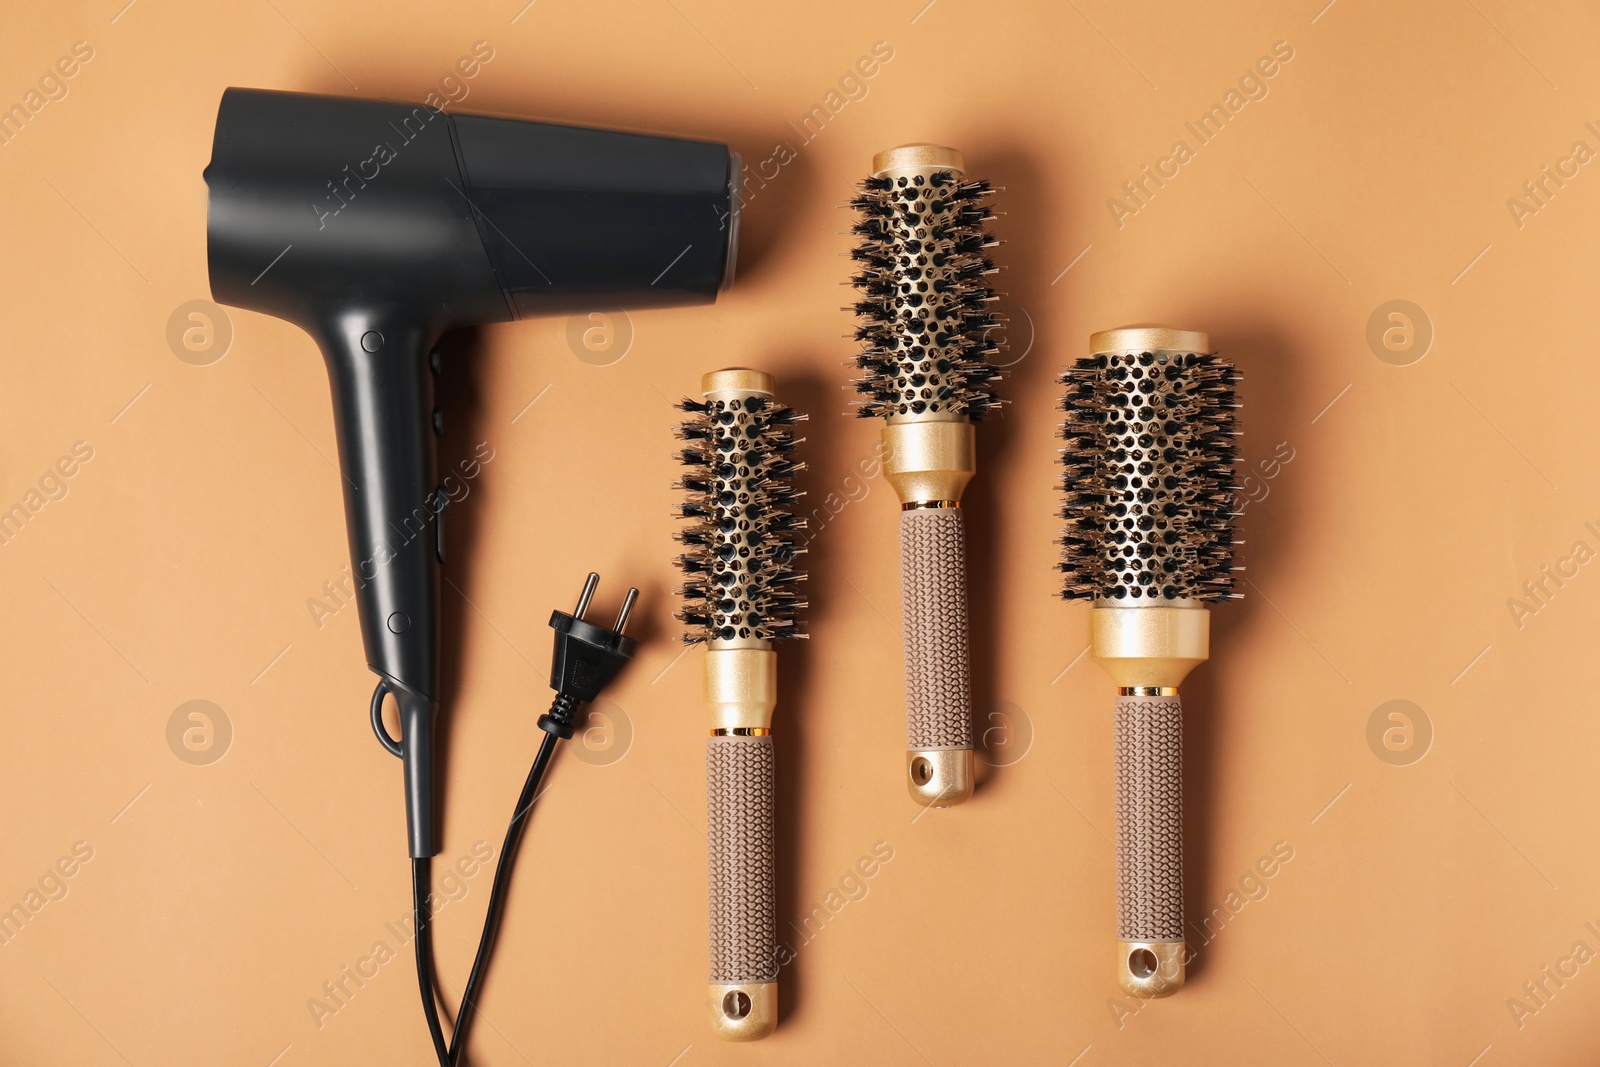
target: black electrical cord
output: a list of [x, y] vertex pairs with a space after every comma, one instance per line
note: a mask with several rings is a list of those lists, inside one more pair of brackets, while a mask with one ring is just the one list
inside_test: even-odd
[[429, 893], [431, 858], [421, 857], [412, 860], [415, 937], [414, 942], [419, 984], [425, 1015], [434, 1047], [442, 1067], [451, 1067], [451, 1054], [446, 1045], [438, 1013], [433, 975], [434, 971], [431, 932], [431, 913], [429, 905]]
[[490, 889], [490, 904], [483, 920], [483, 933], [478, 939], [478, 949], [456, 1019], [456, 1028], [446, 1049], [443, 1028], [438, 1019], [438, 995], [434, 972], [434, 924], [427, 904], [430, 860], [418, 859], [411, 860], [411, 892], [416, 902], [416, 972], [422, 995], [422, 1014], [427, 1017], [427, 1031], [434, 1040], [434, 1049], [441, 1067], [453, 1067], [461, 1061], [483, 977], [494, 951], [494, 936], [499, 930], [499, 921], [506, 908], [506, 887], [528, 817], [558, 739], [557, 734], [546, 734], [530, 769], [501, 847], [501, 856], [494, 866], [494, 882]]
[[490, 894], [484, 927], [462, 999], [451, 1047], [452, 1066], [458, 1061], [464, 1049], [480, 986], [490, 958], [504, 906], [504, 898], [515, 856], [528, 815], [535, 801], [540, 782], [558, 741], [558, 735], [547, 733], [528, 775], [509, 825], [496, 868]]
[[[537, 722], [545, 734], [513, 813], [496, 867], [480, 940], [450, 1041], [446, 1043], [439, 1015], [440, 996], [434, 970], [430, 899], [431, 860], [426, 857], [412, 859], [416, 964], [425, 1017], [440, 1067], [457, 1067], [463, 1057], [472, 1018], [504, 908], [505, 894], [523, 830], [558, 741], [572, 737], [576, 714], [581, 704], [593, 701], [635, 651], [635, 642], [622, 634], [638, 592], [630, 589], [614, 627], [609, 630], [584, 621], [583, 617], [599, 578], [590, 574], [575, 615], [555, 611], [549, 623], [556, 632], [552, 685], [557, 694], [549, 710]], [[375, 729], [386, 739], [375, 719]]]
[[522, 833], [542, 779], [559, 739], [557, 734], [547, 733], [531, 768], [511, 820], [496, 867], [480, 941], [448, 1047], [444, 1040], [436, 1002], [438, 995], [433, 966], [431, 913], [428, 907], [429, 859], [413, 859], [413, 876], [416, 913], [416, 956], [425, 1014], [441, 1067], [455, 1067], [464, 1051], [473, 1011], [504, 908], [504, 896]]

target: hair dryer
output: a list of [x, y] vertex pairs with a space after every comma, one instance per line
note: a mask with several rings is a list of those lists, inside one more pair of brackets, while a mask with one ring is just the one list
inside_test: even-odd
[[[439, 702], [439, 585], [446, 497], [436, 478], [434, 437], [442, 425], [431, 380], [439, 371], [435, 342], [449, 329], [546, 313], [711, 302], [734, 274], [740, 162], [725, 145], [464, 114], [404, 103], [232, 88], [222, 95], [207, 180], [209, 274], [214, 299], [295, 322], [319, 343], [329, 371], [361, 628], [369, 667], [381, 677], [370, 708], [380, 742], [403, 760], [410, 855], [425, 858], [439, 852], [433, 793], [432, 743]], [[397, 700], [403, 737], [396, 742], [383, 728], [379, 711], [386, 692]]]

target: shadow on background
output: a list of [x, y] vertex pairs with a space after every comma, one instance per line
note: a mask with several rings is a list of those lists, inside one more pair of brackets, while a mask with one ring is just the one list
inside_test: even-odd
[[[990, 256], [1002, 269], [990, 283], [1002, 296], [999, 306], [1012, 320], [1007, 327], [1008, 348], [997, 360], [1006, 365], [1006, 376], [996, 387], [1005, 404], [979, 424], [977, 432], [977, 473], [963, 498], [967, 524], [970, 651], [976, 775], [980, 794], [988, 780], [1007, 771], [986, 758], [985, 732], [1003, 720], [992, 720], [1004, 690], [997, 677], [997, 643], [1002, 629], [999, 550], [1016, 509], [1057, 490], [1053, 480], [1019, 495], [1000, 475], [1021, 449], [1057, 448], [1054, 439], [1018, 438], [1026, 422], [1015, 414], [1018, 408], [1037, 406], [1057, 393], [1053, 380], [1059, 368], [1038, 335], [1036, 308], [1042, 308], [1051, 292], [1041, 242], [1026, 239], [1027, 233], [1047, 230], [1054, 216], [1053, 205], [1061, 196], [1058, 174], [1049, 176], [1031, 155], [1008, 146], [988, 150], [977, 144], [966, 150], [970, 177], [988, 179], [997, 189], [991, 204], [1000, 217], [991, 224], [991, 233], [1003, 243]], [[1052, 575], [1039, 575], [1040, 584], [1052, 581]]]
[[[1232, 920], [1222, 902], [1227, 890], [1220, 887], [1212, 894], [1218, 799], [1231, 785], [1219, 775], [1219, 754], [1241, 726], [1231, 718], [1227, 694], [1218, 690], [1218, 672], [1209, 662], [1198, 667], [1182, 687], [1184, 730], [1185, 899], [1191, 960], [1187, 981], [1199, 979], [1209, 965], [1211, 946]], [[1242, 433], [1239, 472], [1240, 482], [1287, 437], [1278, 413], [1300, 409], [1292, 402], [1298, 390], [1294, 347], [1278, 330], [1248, 320], [1236, 326], [1225, 323], [1194, 323], [1194, 328], [1209, 329], [1213, 349], [1241, 370], [1239, 426]], [[1246, 628], [1275, 612], [1245, 580], [1258, 573], [1271, 571], [1290, 541], [1269, 495], [1246, 503], [1234, 536], [1245, 541], [1236, 559], [1246, 566], [1235, 589], [1243, 598], [1211, 606], [1211, 661], [1239, 655]], [[1227, 873], [1230, 883], [1245, 874], [1244, 868]], [[1271, 842], [1261, 843], [1263, 853]]]
[[[446, 562], [441, 571], [441, 709], [435, 742], [441, 827], [448, 808], [451, 792], [447, 784], [462, 772], [452, 764], [454, 729], [462, 686], [461, 668], [464, 662], [464, 635], [468, 617], [475, 613], [466, 599], [473, 587], [472, 576], [478, 558], [479, 520], [486, 499], [496, 485], [492, 464], [467, 484], [471, 487], [464, 498], [450, 502], [442, 520]], [[481, 350], [482, 329], [474, 327], [447, 332], [439, 344], [441, 371], [435, 383], [437, 404], [443, 412], [445, 432], [439, 439], [437, 468], [441, 478], [454, 472], [460, 479], [461, 463], [475, 457], [478, 444], [485, 441], [493, 448], [484, 419], [481, 384], [475, 371], [476, 353]], [[573, 588], [574, 604], [581, 587], [581, 575]]]
[[[831, 432], [846, 402], [839, 380], [828, 380], [812, 369], [824, 360], [799, 354], [762, 361], [758, 366], [776, 373], [778, 401], [810, 416], [796, 431], [804, 440], [795, 453], [808, 467], [796, 481], [804, 495], [796, 511], [808, 517], [806, 553], [802, 560], [807, 572], [805, 624], [808, 634], [826, 633], [831, 606], [839, 602], [838, 553], [841, 547], [825, 501], [830, 493], [842, 493], [842, 482], [859, 458], [852, 451], [855, 435]], [[819, 932], [804, 923], [817, 901], [805, 899], [801, 875], [808, 863], [802, 847], [811, 786], [807, 755], [810, 743], [824, 740], [805, 733], [819, 728], [820, 718], [811, 712], [817, 652], [810, 639], [779, 643], [779, 704], [774, 723], [777, 770], [777, 940], [800, 956], [806, 955], [805, 939]], [[803, 969], [792, 965], [781, 968], [779, 1004], [780, 1025], [797, 1018], [805, 1006]]]

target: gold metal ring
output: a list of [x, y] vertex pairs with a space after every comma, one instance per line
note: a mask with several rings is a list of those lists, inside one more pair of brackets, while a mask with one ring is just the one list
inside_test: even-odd
[[728, 736], [755, 737], [770, 736], [772, 732], [771, 728], [751, 727], [753, 728], [739, 727], [737, 728], [717, 728], [710, 731], [712, 736]]
[[930, 501], [915, 501], [902, 503], [902, 511], [925, 509], [958, 509], [962, 506], [959, 500], [932, 500]]
[[1134, 687], [1119, 687], [1119, 696], [1169, 697], [1178, 695], [1178, 689], [1174, 687], [1157, 687], [1138, 686]]
[[873, 173], [878, 176], [889, 170], [938, 169], [949, 169], [959, 172], [965, 172], [964, 156], [959, 150], [932, 144], [906, 144], [877, 153], [873, 160]]
[[1134, 324], [1110, 330], [1092, 333], [1090, 340], [1091, 354], [1105, 354], [1121, 352], [1169, 352], [1202, 353], [1211, 351], [1209, 336], [1204, 332], [1187, 330], [1161, 324]]

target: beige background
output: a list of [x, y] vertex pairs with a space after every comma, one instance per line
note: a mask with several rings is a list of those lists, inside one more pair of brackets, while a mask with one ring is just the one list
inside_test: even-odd
[[[1014, 5], [952, 0], [758, 7], [700, 0], [475, 4], [91, 1], [8, 7], [0, 40], [0, 104], [19, 100], [80, 39], [94, 55], [0, 152], [0, 319], [6, 328], [0, 507], [11, 508], [80, 440], [94, 454], [0, 551], [6, 737], [0, 791], [0, 907], [66, 886], [0, 949], [0, 1060], [10, 1065], [431, 1063], [406, 949], [319, 1026], [307, 1002], [384, 940], [409, 905], [399, 770], [367, 730], [369, 689], [353, 608], [316, 622], [307, 604], [347, 563], [327, 380], [309, 339], [284, 322], [233, 310], [231, 349], [207, 366], [179, 360], [165, 338], [175, 308], [208, 295], [202, 181], [219, 94], [228, 84], [421, 99], [479, 39], [495, 49], [460, 108], [729, 140], [754, 165], [786, 143], [796, 157], [749, 200], [740, 280], [715, 307], [633, 314], [631, 348], [607, 366], [577, 358], [564, 320], [524, 321], [456, 339], [448, 362], [446, 463], [487, 441], [496, 454], [455, 519], [447, 618], [454, 646], [444, 861], [499, 842], [547, 700], [548, 616], [596, 568], [606, 610], [637, 582], [642, 653], [608, 696], [632, 726], [629, 749], [562, 750], [530, 830], [473, 1044], [473, 1063], [1308, 1064], [1582, 1064], [1600, 1059], [1600, 963], [1561, 962], [1600, 949], [1596, 699], [1584, 676], [1600, 614], [1600, 482], [1593, 470], [1599, 176], [1590, 162], [1519, 225], [1506, 201], [1583, 142], [1600, 150], [1593, 6], [1480, 0]], [[1112, 983], [1110, 683], [1086, 657], [1084, 608], [1055, 599], [1055, 375], [1095, 330], [1141, 319], [1201, 328], [1245, 370], [1244, 461], [1294, 455], [1251, 484], [1245, 599], [1214, 613], [1213, 660], [1187, 686], [1189, 914], [1238, 908], [1202, 950], [1185, 992], [1132, 1014]], [[977, 701], [998, 760], [969, 806], [920, 818], [903, 792], [895, 514], [885, 486], [847, 481], [877, 432], [845, 417], [847, 197], [876, 150], [918, 138], [956, 144], [995, 183], [1016, 356], [1004, 415], [983, 428], [971, 505]], [[711, 368], [740, 362], [774, 370], [789, 400], [809, 410], [810, 503], [851, 499], [812, 542], [811, 643], [782, 657], [782, 919], [799, 924], [880, 840], [894, 858], [805, 941], [783, 976], [783, 1025], [760, 1047], [718, 1046], [704, 1022], [703, 714], [697, 663], [672, 641], [670, 405]], [[1255, 99], [1120, 228], [1106, 202], [1174, 143], [1280, 40], [1294, 51]], [[439, 918], [441, 970], [456, 997], [469, 965], [490, 878], [480, 870]], [[1421, 306], [1435, 334], [1424, 359], [1396, 367], [1368, 347], [1368, 317], [1395, 298]], [[1394, 766], [1368, 746], [1368, 718], [1391, 699], [1417, 704], [1434, 734], [1423, 759]], [[195, 766], [169, 748], [168, 720], [191, 699], [220, 706], [233, 732], [222, 759]], [[793, 127], [880, 40], [894, 56], [808, 143]], [[1507, 602], [1548, 565], [1574, 575], [1519, 622]], [[1547, 966], [1578, 972], [1536, 1003], [1522, 989]], [[1240, 882], [1280, 841], [1294, 856], [1264, 883]], [[44, 877], [80, 841], [93, 855], [60, 884]]]

